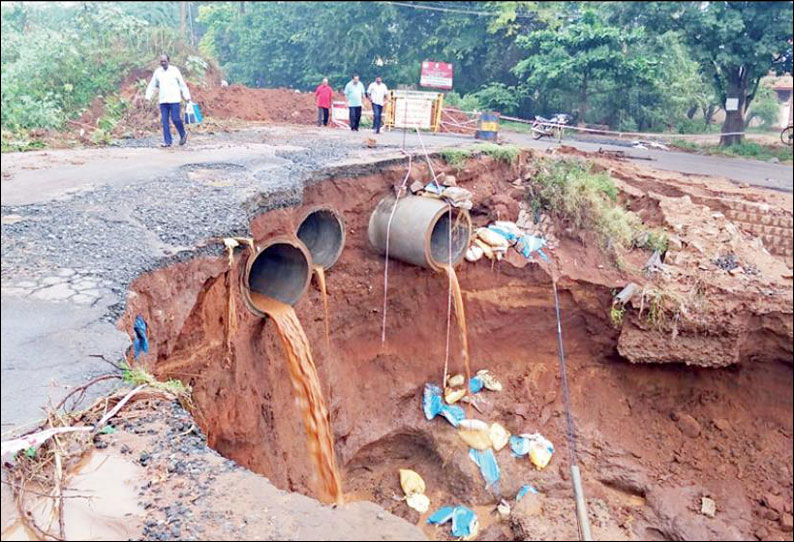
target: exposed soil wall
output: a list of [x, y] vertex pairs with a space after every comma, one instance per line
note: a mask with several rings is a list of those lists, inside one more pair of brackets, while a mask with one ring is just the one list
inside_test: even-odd
[[[776, 292], [760, 297], [748, 287], [705, 278], [712, 304], [681, 324], [673, 337], [668, 329], [650, 329], [636, 308], [629, 309], [622, 329], [616, 329], [608, 316], [614, 292], [635, 276], [616, 269], [608, 256], [574, 238], [563, 238], [552, 254], [559, 278], [563, 330], [588, 497], [600, 501], [606, 518], [595, 527], [602, 535], [741, 538], [761, 528], [774, 533], [791, 509], [792, 449], [791, 286], [780, 275], [752, 286]], [[327, 274], [332, 345], [326, 348], [320, 292], [314, 287], [295, 307], [311, 344], [332, 419], [337, 454], [348, 499], [370, 499], [415, 522], [420, 516], [392, 497], [400, 494], [397, 468], [415, 468], [426, 480], [433, 510], [442, 504], [465, 503], [486, 508], [495, 503], [461, 441], [444, 421], [426, 422], [420, 410], [424, 382], [440, 383], [444, 359], [447, 316], [447, 277], [394, 261], [390, 263], [386, 344], [380, 344], [384, 260], [368, 246], [366, 229], [371, 209], [406, 173], [400, 164], [351, 178], [335, 176], [305, 187], [302, 206], [277, 210], [258, 216], [250, 226], [256, 243], [274, 235], [293, 234], [304, 209], [317, 204], [332, 204], [347, 221], [347, 244], [338, 262]], [[200, 258], [143, 276], [131, 288], [126, 315], [120, 324], [129, 330], [135, 314], [142, 314], [150, 325], [152, 350], [143, 360], [159, 378], [179, 378], [194, 387], [195, 415], [215, 450], [270, 478], [278, 487], [313, 494], [315, 481], [281, 348], [271, 322], [248, 313], [237, 288], [247, 253], [239, 251], [230, 272], [225, 256]], [[500, 454], [501, 493], [510, 500], [521, 485], [533, 482], [548, 498], [547, 513], [569, 494], [563, 412], [559, 391], [556, 327], [550, 275], [536, 264], [479, 262], [459, 266], [458, 275], [465, 298], [473, 370], [488, 368], [506, 384], [503, 392], [487, 394], [486, 413], [469, 415], [500, 422], [513, 433], [540, 431], [558, 446], [551, 467], [536, 473], [527, 462]], [[457, 173], [458, 183], [475, 193], [474, 223], [483, 225], [499, 207], [501, 218], [514, 219], [523, 190], [512, 182], [523, 175], [535, 157], [527, 153], [513, 166], [482, 156]], [[660, 200], [628, 185], [621, 196], [631, 205], [646, 206], [648, 217], [665, 224], [673, 220]], [[695, 509], [701, 493], [714, 496], [724, 515], [704, 528]], [[454, 327], [451, 336], [451, 372], [462, 371], [460, 347]], [[226, 349], [228, 295], [234, 296], [232, 350]], [[763, 502], [770, 495], [782, 495], [789, 509], [773, 513]], [[763, 277], [786, 267], [780, 260], [759, 263]], [[520, 524], [509, 535], [501, 523], [488, 532], [494, 536], [520, 536]], [[414, 168], [411, 180], [429, 180], [425, 163]], [[693, 229], [680, 233], [689, 246], [700, 236]], [[633, 361], [678, 362], [667, 366], [629, 364]], [[724, 367], [720, 369], [689, 368], [680, 363]], [[681, 197], [671, 185], [666, 198]], [[788, 287], [788, 300], [778, 298]]]

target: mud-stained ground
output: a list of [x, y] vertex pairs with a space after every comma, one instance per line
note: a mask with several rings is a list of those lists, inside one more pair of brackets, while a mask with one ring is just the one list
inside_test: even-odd
[[[622, 204], [638, 213], [647, 225], [665, 229], [672, 238], [661, 271], [650, 275], [642, 270], [651, 253], [637, 249], [623, 254], [620, 265], [596, 242], [592, 232], [573, 231], [563, 223], [545, 222], [543, 233], [553, 240], [550, 266], [515, 257], [499, 262], [462, 263], [457, 272], [465, 300], [473, 370], [487, 368], [505, 384], [502, 392], [484, 392], [480, 412], [466, 405], [468, 416], [502, 424], [513, 434], [541, 432], [557, 446], [550, 466], [540, 472], [505, 449], [496, 455], [501, 471], [499, 486], [488, 491], [464, 444], [446, 422], [422, 417], [421, 396], [425, 382], [441, 382], [445, 349], [448, 286], [445, 276], [395, 261], [390, 262], [386, 343], [380, 343], [384, 260], [367, 243], [367, 224], [371, 210], [406, 174], [405, 164], [376, 167], [352, 178], [342, 170], [327, 172], [305, 186], [300, 206], [273, 210], [253, 218], [250, 231], [257, 244], [277, 235], [293, 235], [305, 209], [318, 203], [333, 206], [345, 219], [348, 240], [339, 261], [327, 272], [331, 341], [326, 347], [320, 292], [314, 287], [295, 307], [311, 344], [330, 412], [347, 501], [371, 501], [417, 525], [431, 538], [448, 538], [447, 528], [429, 528], [422, 517], [400, 501], [398, 468], [411, 468], [425, 477], [432, 511], [443, 505], [466, 504], [478, 511], [482, 539], [566, 539], [576, 536], [558, 366], [552, 276], [557, 277], [580, 464], [597, 539], [791, 539], [792, 465], [792, 352], [791, 197], [700, 178], [653, 172], [625, 162], [589, 157], [617, 180]], [[160, 378], [178, 378], [193, 387], [194, 417], [213, 449], [269, 479], [280, 488], [314, 496], [317, 487], [281, 349], [271, 322], [254, 316], [246, 308], [238, 287], [249, 252], [239, 250], [231, 267], [223, 256], [197, 258], [145, 275], [132, 284], [120, 327], [131, 333], [133, 318], [140, 313], [151, 326], [151, 351], [142, 362]], [[482, 226], [495, 219], [518, 220], [541, 154], [526, 152], [512, 165], [482, 155], [458, 170], [436, 158], [433, 170], [456, 176], [458, 184], [474, 192], [473, 222]], [[652, 320], [644, 296], [629, 305], [618, 323], [610, 314], [614, 294], [633, 281], [657, 299]], [[501, 496], [512, 503], [520, 486], [530, 483], [541, 493], [500, 523], [492, 512]], [[460, 344], [452, 332], [451, 372], [462, 371]], [[409, 174], [409, 182], [430, 180], [428, 166], [420, 161]], [[714, 518], [700, 513], [704, 496], [717, 503]], [[558, 153], [568, 157], [582, 153], [563, 149]], [[226, 317], [233, 297], [232, 320]]]

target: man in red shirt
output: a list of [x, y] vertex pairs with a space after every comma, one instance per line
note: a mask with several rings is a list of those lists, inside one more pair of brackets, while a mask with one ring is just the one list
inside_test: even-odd
[[329, 110], [331, 106], [331, 101], [333, 92], [332, 88], [328, 85], [328, 78], [324, 78], [321, 85], [317, 87], [315, 92], [318, 111], [317, 116], [317, 126], [327, 126], [329, 119]]

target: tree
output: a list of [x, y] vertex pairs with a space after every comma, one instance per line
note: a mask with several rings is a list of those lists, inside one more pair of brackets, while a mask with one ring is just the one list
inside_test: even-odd
[[639, 85], [647, 81], [650, 75], [651, 61], [637, 53], [637, 46], [644, 35], [641, 29], [627, 30], [605, 24], [592, 9], [581, 14], [573, 13], [573, 20], [556, 31], [548, 29], [538, 30], [517, 38], [518, 45], [527, 51], [528, 56], [517, 63], [513, 70], [515, 74], [523, 78], [527, 85], [540, 93], [564, 93], [576, 95], [579, 123], [584, 123], [588, 114], [588, 103], [592, 87], [610, 82], [624, 86]]
[[744, 130], [744, 116], [757, 94], [761, 78], [771, 70], [779, 74], [792, 68], [792, 21], [794, 12], [792, 2], [744, 2], [657, 2], [649, 3], [631, 2], [605, 6], [612, 14], [613, 19], [625, 25], [642, 26], [650, 31], [661, 32], [676, 30], [684, 37], [691, 53], [711, 79], [723, 105], [729, 97], [738, 101], [737, 109], [726, 111], [726, 118], [722, 128], [722, 146], [742, 142], [743, 135], [730, 135]]

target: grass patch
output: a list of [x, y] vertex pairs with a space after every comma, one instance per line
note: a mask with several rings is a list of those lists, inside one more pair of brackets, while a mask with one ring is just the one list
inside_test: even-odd
[[532, 178], [528, 200], [535, 214], [545, 212], [569, 224], [577, 230], [590, 230], [596, 233], [603, 248], [611, 251], [618, 265], [622, 266], [617, 249], [629, 250], [634, 247], [652, 251], [657, 250], [663, 253], [667, 250], [667, 235], [664, 231], [646, 228], [638, 216], [621, 205], [618, 200], [618, 190], [613, 180], [606, 173], [593, 171], [592, 164], [576, 159], [546, 160], [541, 162], [538, 172]]
[[512, 131], [520, 133], [532, 133], [532, 126], [529, 124], [513, 121], [504, 120], [500, 119], [500, 128], [506, 130]]
[[543, 160], [538, 172], [532, 179], [532, 189], [529, 194], [530, 204], [536, 212], [545, 211], [568, 223], [576, 229], [595, 231], [605, 247], [629, 248], [641, 227], [641, 221], [635, 214], [626, 210], [617, 203], [618, 190], [611, 178], [607, 174], [593, 172], [591, 164], [575, 159]]
[[142, 384], [145, 384], [153, 388], [171, 393], [178, 398], [184, 399], [190, 396], [191, 390], [189, 386], [185, 386], [180, 380], [170, 379], [165, 382], [159, 381], [150, 373], [145, 369], [140, 367], [132, 368], [125, 364], [122, 364], [122, 378], [124, 382], [136, 387]]
[[519, 148], [513, 145], [500, 145], [490, 143], [486, 144], [481, 144], [477, 146], [477, 150], [481, 151], [484, 154], [490, 156], [496, 160], [512, 164], [517, 160], [520, 154]]
[[443, 149], [437, 154], [450, 166], [454, 167], [459, 170], [464, 166], [467, 159], [471, 157], [472, 154], [470, 150], [455, 148], [446, 148], [448, 149]]
[[23, 152], [45, 148], [46, 145], [44, 141], [31, 137], [24, 131], [17, 133], [12, 132], [7, 130], [3, 130], [0, 140], [0, 152], [4, 153], [11, 152]]
[[792, 162], [792, 149], [787, 147], [781, 146], [764, 145], [751, 141], [747, 141], [727, 147], [723, 147], [717, 144], [704, 145], [682, 139], [674, 139], [671, 143], [672, 146], [685, 151], [702, 153], [712, 155], [747, 158], [763, 161], [768, 161], [775, 157], [782, 162]]

